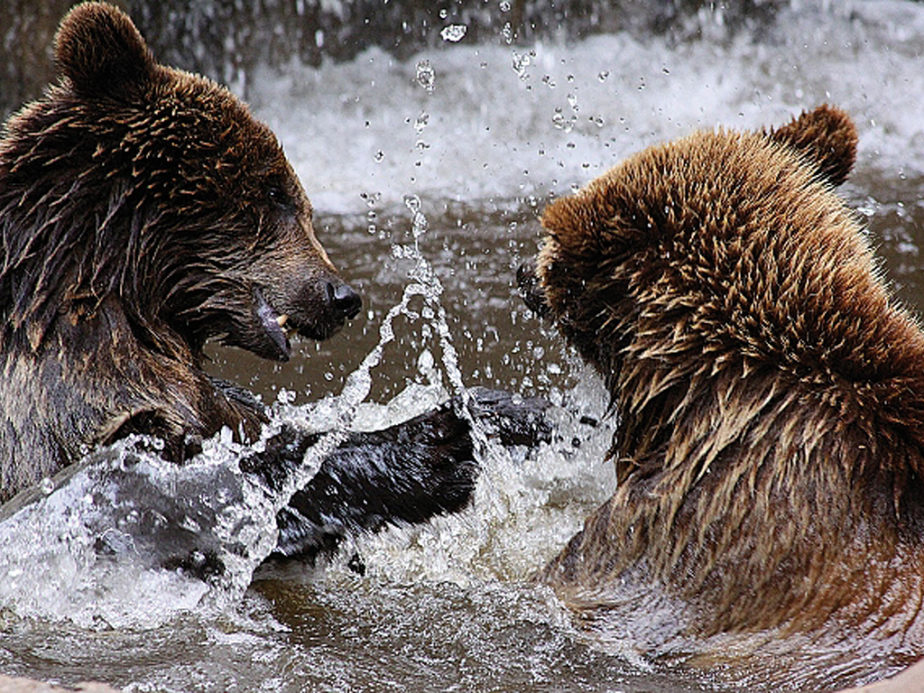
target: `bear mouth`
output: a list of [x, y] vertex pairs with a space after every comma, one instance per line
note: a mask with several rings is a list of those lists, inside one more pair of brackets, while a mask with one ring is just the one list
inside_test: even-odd
[[341, 330], [345, 326], [346, 317], [340, 320], [331, 319], [312, 324], [303, 323], [293, 316], [279, 311], [270, 304], [260, 289], [255, 287], [253, 291], [254, 311], [266, 338], [255, 353], [272, 360], [289, 361], [292, 351], [291, 338], [297, 334], [318, 341], [326, 340]]
[[255, 288], [253, 292], [255, 305], [255, 313], [272, 347], [270, 357], [277, 360], [286, 361], [291, 357], [291, 345], [290, 338], [296, 331], [295, 325], [289, 321], [289, 315], [278, 313], [267, 301], [260, 290]]

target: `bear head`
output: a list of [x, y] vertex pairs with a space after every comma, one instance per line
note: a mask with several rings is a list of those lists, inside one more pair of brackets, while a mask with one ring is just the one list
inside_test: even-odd
[[270, 359], [287, 360], [293, 331], [314, 339], [326, 339], [360, 311], [360, 297], [342, 280], [314, 234], [310, 202], [272, 132], [226, 89], [205, 78], [157, 63], [129, 17], [106, 3], [87, 3], [76, 6], [63, 20], [54, 45], [59, 80], [40, 99], [9, 120], [0, 148], [0, 223], [6, 260], [0, 272], [0, 291], [8, 297], [6, 341], [16, 340], [26, 348], [38, 349], [56, 320], [92, 317], [106, 301], [118, 301], [141, 340], [162, 351], [199, 354], [205, 341], [213, 338]]
[[[857, 133], [847, 114], [824, 105], [777, 129], [758, 132], [705, 131], [639, 152], [572, 195], [551, 202], [542, 215], [544, 239], [534, 268], [521, 269], [520, 283], [532, 308], [550, 317], [565, 338], [604, 378], [619, 420], [612, 455], [634, 461], [616, 467], [620, 478], [649, 459], [654, 470], [684, 416], [697, 423], [696, 410], [722, 411], [724, 398], [745, 377], [753, 406], [763, 406], [787, 391], [814, 393], [843, 421], [856, 421], [867, 427], [901, 426], [902, 430], [924, 431], [924, 411], [907, 395], [917, 389], [922, 334], [915, 319], [895, 301], [884, 281], [865, 233], [833, 187], [843, 181], [855, 159]], [[745, 431], [748, 407], [735, 410]], [[685, 456], [670, 447], [678, 461]]]
[[[846, 209], [830, 188], [844, 181], [855, 159], [857, 137], [855, 127], [845, 113], [824, 105], [781, 128], [757, 133], [699, 132], [678, 141], [652, 147], [622, 162], [575, 194], [555, 200], [543, 212], [544, 239], [535, 267], [521, 267], [519, 281], [528, 306], [553, 320], [567, 341], [614, 386], [629, 353], [659, 358], [702, 350], [707, 354], [732, 345], [723, 335], [739, 340], [734, 346], [763, 353], [776, 349], [781, 359], [793, 356], [785, 341], [799, 339], [784, 312], [794, 304], [776, 299], [812, 282], [811, 274], [830, 286], [830, 277], [816, 270], [828, 262], [841, 268], [835, 273], [843, 282], [865, 273], [872, 258]], [[806, 230], [817, 228], [836, 229], [817, 236]]]

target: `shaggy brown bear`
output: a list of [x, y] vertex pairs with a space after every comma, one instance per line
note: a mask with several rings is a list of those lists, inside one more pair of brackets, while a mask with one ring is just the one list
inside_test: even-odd
[[[138, 432], [164, 440], [164, 455], [179, 462], [196, 453], [199, 441], [228, 426], [244, 441], [256, 438], [267, 418], [263, 408], [249, 393], [211, 378], [203, 369], [203, 344], [212, 338], [270, 359], [288, 359], [292, 332], [318, 340], [331, 336], [359, 311], [361, 299], [339, 276], [314, 234], [311, 205], [274, 135], [227, 90], [207, 79], [158, 64], [129, 18], [110, 4], [90, 3], [77, 6], [63, 20], [54, 45], [59, 79], [42, 98], [8, 120], [0, 142], [0, 364], [0, 501], [75, 462], [88, 451]], [[415, 522], [465, 505], [476, 473], [467, 419], [448, 406], [386, 431], [351, 436], [280, 516], [280, 553], [311, 555], [345, 528], [366, 528], [397, 521]], [[299, 461], [312, 439], [286, 429], [245, 463], [271, 480]], [[493, 399], [502, 410], [510, 402]]]
[[834, 192], [853, 166], [857, 137], [853, 122], [836, 108], [821, 107], [776, 130], [761, 132], [703, 132], [638, 153], [569, 197], [554, 201], [543, 213], [544, 240], [535, 269], [520, 276], [530, 304], [551, 318], [567, 341], [604, 377], [618, 422], [610, 454], [617, 470], [618, 489], [541, 575], [585, 626], [608, 642], [660, 661], [685, 662], [761, 687], [817, 688], [867, 680], [890, 673], [924, 655], [924, 336], [918, 322], [893, 299], [857, 219]]

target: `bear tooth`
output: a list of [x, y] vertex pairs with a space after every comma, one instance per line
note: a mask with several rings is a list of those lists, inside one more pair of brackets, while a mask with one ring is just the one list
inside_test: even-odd
[[285, 325], [288, 320], [289, 315], [285, 314], [281, 314], [283, 315], [279, 315], [276, 319], [277, 324], [281, 327]]

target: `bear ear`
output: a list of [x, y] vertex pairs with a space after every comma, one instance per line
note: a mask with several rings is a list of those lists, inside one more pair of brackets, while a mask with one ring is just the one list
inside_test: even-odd
[[800, 153], [807, 161], [814, 163], [822, 177], [834, 186], [842, 184], [846, 179], [855, 161], [858, 137], [856, 128], [853, 122], [845, 112], [832, 106], [823, 105], [811, 111], [803, 113], [784, 126], [766, 133], [770, 139], [783, 144]]
[[55, 39], [55, 60], [60, 74], [69, 78], [76, 92], [92, 95], [114, 94], [128, 87], [145, 82], [152, 72], [155, 62], [144, 40], [128, 16], [116, 7], [103, 2], [87, 2], [73, 8], [62, 21]]

